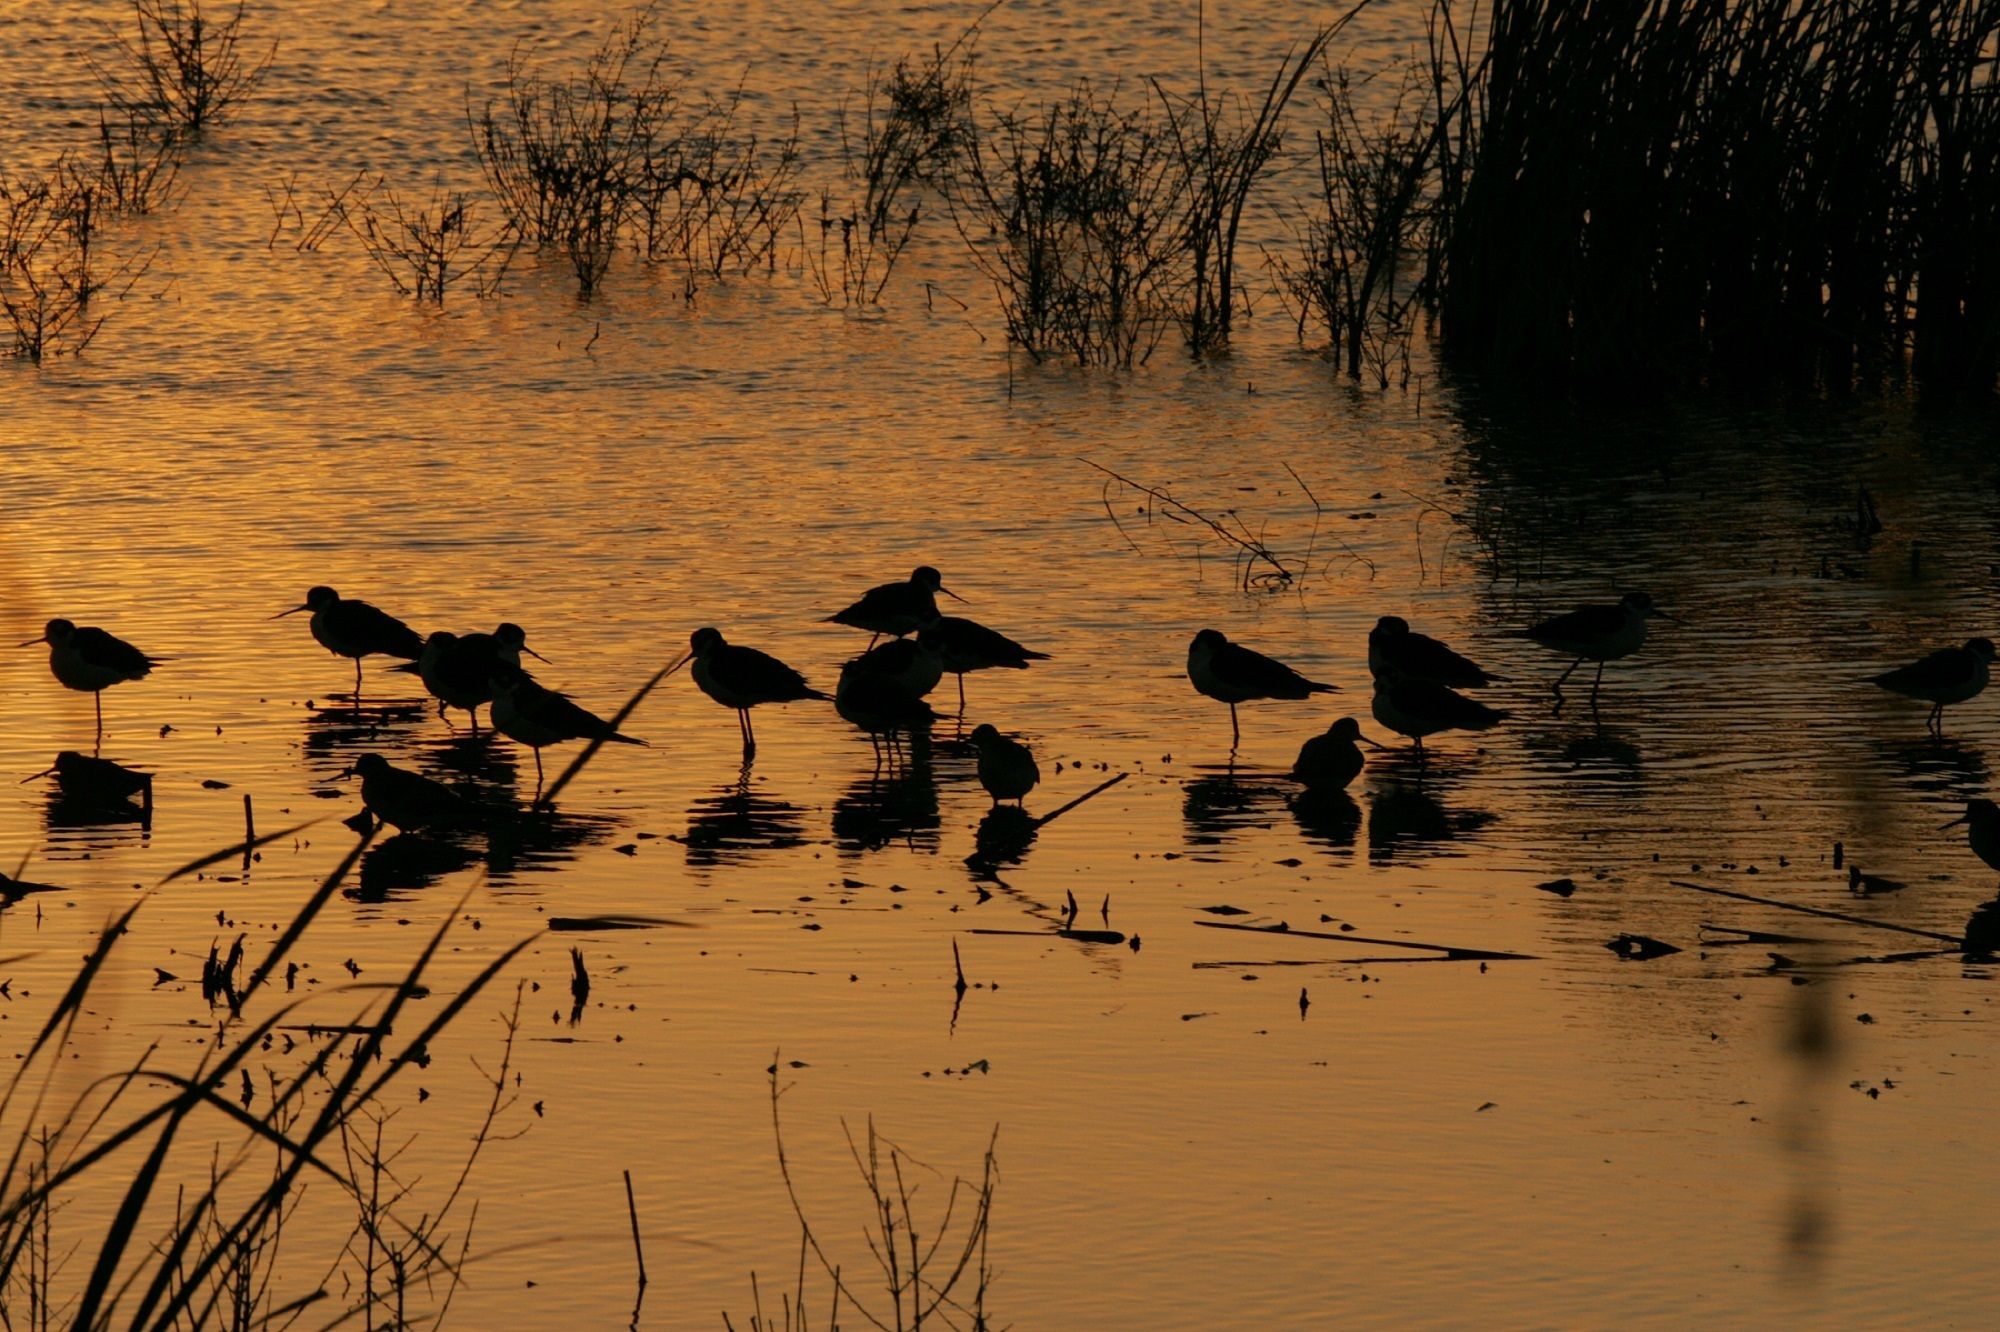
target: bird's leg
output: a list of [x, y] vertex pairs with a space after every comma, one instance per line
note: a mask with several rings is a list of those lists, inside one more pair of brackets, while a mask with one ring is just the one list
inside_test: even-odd
[[754, 737], [754, 731], [748, 708], [742, 710], [740, 714], [743, 726], [744, 744], [744, 752], [746, 759], [754, 755], [756, 748]]
[[477, 704], [468, 710], [472, 732], [475, 736], [479, 734], [479, 725], [477, 715]]
[[1559, 715], [1564, 705], [1562, 686], [1584, 658], [1579, 656], [1570, 665], [1556, 680], [1551, 687], [1556, 700], [1552, 715]]
[[964, 672], [957, 672], [958, 697], [959, 701], [958, 713], [961, 719], [965, 711]]
[[534, 755], [537, 769], [537, 785], [534, 799], [531, 804], [539, 804], [544, 782], [544, 770], [539, 747], [534, 747], [532, 751]]
[[358, 707], [361, 701], [362, 693], [362, 662], [360, 657], [354, 658], [356, 674], [353, 698], [354, 705]]
[[450, 725], [447, 713], [447, 705], [441, 698], [438, 702], [438, 713], [440, 720], [445, 722]]
[[1229, 703], [1232, 723], [1232, 743], [1231, 752], [1232, 758], [1240, 745], [1240, 731], [1235, 702]]
[[96, 745], [101, 747], [102, 734], [103, 730], [102, 721], [102, 691], [97, 691], [92, 694], [95, 707], [96, 737]]
[[1591, 694], [1591, 707], [1594, 718], [1598, 712], [1598, 697], [1605, 663], [1600, 660], [1594, 679]]

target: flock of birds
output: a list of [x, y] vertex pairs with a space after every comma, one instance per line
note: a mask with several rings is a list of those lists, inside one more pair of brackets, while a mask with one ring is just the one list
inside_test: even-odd
[[[906, 580], [878, 585], [826, 621], [870, 632], [869, 648], [843, 665], [831, 699], [783, 661], [704, 626], [693, 633], [688, 651], [662, 671], [662, 679], [686, 665], [704, 695], [737, 712], [746, 762], [755, 752], [752, 708], [799, 701], [831, 701], [838, 714], [894, 751], [899, 735], [921, 732], [939, 717], [926, 699], [948, 672], [957, 677], [960, 715], [965, 708], [964, 675], [993, 668], [1021, 669], [1047, 657], [974, 620], [940, 613], [938, 595], [953, 597], [936, 569], [923, 565]], [[543, 747], [576, 740], [644, 744], [566, 696], [537, 682], [520, 662], [524, 655], [541, 660], [518, 625], [504, 622], [491, 633], [421, 635], [393, 615], [325, 586], [315, 586], [301, 604], [272, 618], [310, 612], [310, 634], [324, 649], [355, 662], [355, 703], [360, 702], [364, 657], [399, 657], [437, 702], [440, 717], [462, 709], [477, 732], [479, 707], [488, 706], [492, 728], [534, 751], [540, 796]], [[1504, 680], [1398, 617], [1385, 615], [1368, 634], [1368, 663], [1373, 680], [1372, 715], [1379, 724], [1413, 741], [1422, 765], [1424, 738], [1451, 730], [1485, 731], [1509, 715], [1462, 693]], [[1560, 714], [1564, 683], [1586, 661], [1598, 664], [1589, 697], [1595, 714], [1605, 664], [1639, 652], [1655, 617], [1680, 622], [1636, 590], [1614, 603], [1584, 606], [1521, 630], [1520, 635], [1571, 660], [1551, 687]], [[1186, 670], [1195, 690], [1230, 707], [1233, 755], [1241, 741], [1237, 705], [1256, 700], [1304, 700], [1336, 689], [1206, 628], [1190, 642]], [[51, 673], [63, 687], [93, 694], [102, 735], [102, 690], [146, 677], [162, 661], [102, 629], [54, 618], [35, 642], [49, 645]], [[1976, 638], [1871, 678], [1885, 690], [1932, 704], [1926, 729], [1941, 736], [1943, 709], [1983, 692], [1996, 654], [1991, 640]], [[458, 820], [465, 812], [465, 799], [452, 788], [368, 754], [355, 763], [366, 805], [386, 822], [405, 829]], [[1301, 748], [1290, 774], [1311, 791], [1344, 790], [1363, 770], [1365, 738], [1356, 719], [1345, 715]], [[1022, 802], [1041, 779], [1032, 748], [988, 723], [971, 732], [979, 780], [994, 802]], [[1975, 799], [1956, 823], [1970, 824], [1970, 847], [1987, 865], [2000, 870], [2000, 805]], [[96, 761], [68, 751], [50, 771], [82, 777]]]

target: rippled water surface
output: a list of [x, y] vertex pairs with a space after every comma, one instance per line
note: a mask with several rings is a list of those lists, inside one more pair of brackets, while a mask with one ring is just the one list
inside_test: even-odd
[[[696, 927], [538, 935], [509, 973], [525, 983], [518, 1100], [473, 1175], [480, 1206], [459, 1325], [561, 1328], [627, 1323], [635, 1293], [621, 1171], [631, 1170], [652, 1273], [641, 1326], [707, 1326], [792, 1277], [798, 1234], [776, 1165], [766, 1070], [780, 1054], [787, 1149], [805, 1204], [852, 1274], [869, 1262], [843, 1127], [873, 1123], [938, 1171], [968, 1173], [998, 1126], [993, 1308], [1015, 1327], [1112, 1327], [1973, 1321], [1995, 1228], [1977, 1192], [1996, 1093], [1990, 968], [1952, 956], [1870, 962], [1925, 941], [1689, 893], [1680, 878], [1955, 935], [1994, 880], [1943, 822], [1988, 786], [2000, 731], [1981, 699], [1927, 741], [1921, 709], [1861, 683], [1883, 667], [1992, 628], [2000, 546], [1990, 425], [1887, 405], [1572, 413], [1421, 376], [1408, 392], [1356, 392], [1308, 350], [1257, 269], [1254, 316], [1232, 356], [1197, 366], [1171, 346], [1130, 376], [1008, 363], [992, 298], [941, 211], [925, 219], [878, 312], [825, 309], [801, 274], [681, 292], [632, 265], [581, 306], [559, 269], [523, 262], [500, 299], [426, 313], [397, 298], [349, 243], [300, 254], [266, 197], [294, 176], [306, 194], [365, 166], [412, 185], [476, 182], [462, 115], [520, 40], [573, 57], [596, 39], [594, 5], [257, 6], [249, 20], [282, 41], [262, 96], [195, 152], [181, 209], [135, 225], [159, 260], [80, 360], [0, 367], [0, 638], [26, 640], [53, 614], [107, 627], [170, 661], [151, 679], [106, 693], [104, 754], [158, 774], [153, 825], [71, 817], [40, 785], [0, 786], [0, 856], [63, 888], [0, 915], [12, 984], [0, 1036], [19, 1050], [107, 916], [176, 865], [238, 838], [245, 792], [265, 829], [317, 818], [306, 832], [149, 898], [79, 1038], [100, 1073], [154, 1040], [192, 1056], [215, 1019], [190, 977], [213, 941], [270, 935], [339, 859], [358, 794], [338, 774], [363, 752], [526, 799], [535, 781], [527, 750], [449, 729], [377, 658], [356, 710], [349, 669], [276, 614], [325, 581], [429, 629], [524, 623], [553, 683], [607, 712], [707, 623], [782, 656], [826, 689], [863, 638], [821, 620], [868, 586], [931, 562], [979, 618], [1052, 655], [1029, 671], [978, 674], [927, 762], [879, 773], [869, 742], [821, 704], [759, 710], [756, 761], [743, 768], [731, 716], [674, 677], [571, 788], [554, 833], [490, 853], [381, 841], [304, 945], [302, 989], [392, 977], [462, 901], [430, 1004], [550, 918], [633, 912]], [[707, 87], [744, 79], [754, 116], [803, 115], [810, 181], [831, 179], [834, 112], [869, 62], [954, 36], [974, 8], [850, 3], [805, 7], [686, 4], [668, 14], [678, 48]], [[1348, 801], [1301, 802], [1283, 776], [1300, 742], [1346, 712], [1368, 720], [1367, 627], [1402, 614], [1509, 678], [1487, 695], [1514, 715], [1491, 733], [1374, 758]], [[1193, 68], [1193, 7], [1017, 4], [989, 19], [979, 68], [993, 98]], [[28, 162], [83, 133], [91, 89], [68, 72], [116, 5], [0, 7], [0, 155]], [[1685, 619], [1606, 672], [1601, 718], [1547, 707], [1558, 660], [1511, 633], [1545, 613], [1636, 586]], [[391, 1099], [415, 1162], [440, 1177], [476, 1122], [512, 988], [503, 981]], [[1127, 772], [992, 871], [967, 866], [987, 806], [961, 733], [980, 720], [1022, 733], [1042, 756], [1041, 813]], [[0, 651], [0, 774], [25, 776], [92, 738], [91, 699], [57, 689], [37, 649]], [[1188, 688], [1186, 640], [1209, 624], [1341, 688], [1330, 700], [1247, 705], [1233, 765], [1226, 710]], [[1091, 470], [1085, 458], [1241, 522], [1310, 574], [1292, 590], [1242, 591], [1227, 552]], [[1295, 32], [1290, 6], [1224, 4], [1206, 38], [1215, 75], [1247, 82]], [[1389, 946], [1202, 928], [1280, 921], [1298, 930], [1529, 954], [1481, 966]], [[1420, 30], [1422, 6], [1387, 5], [1356, 29], [1354, 60], [1384, 60]], [[1831, 863], [1833, 844], [1905, 892], [1858, 900]], [[1082, 924], [1131, 936], [1115, 947], [1048, 936], [1074, 895]], [[1659, 961], [1623, 962], [1603, 945], [1627, 931], [1680, 946]], [[572, 945], [596, 982], [580, 1023], [566, 1018]], [[1859, 543], [1844, 524], [1865, 485], [1888, 530]], [[366, 993], [315, 994], [306, 1011], [345, 1022]], [[1705, 923], [1819, 940], [1732, 945]], [[954, 1006], [953, 942], [974, 987]]]

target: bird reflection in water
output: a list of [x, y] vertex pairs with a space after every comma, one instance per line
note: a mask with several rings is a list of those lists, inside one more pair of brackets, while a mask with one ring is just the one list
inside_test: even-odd
[[994, 804], [975, 829], [975, 849], [965, 862], [975, 880], [997, 881], [1001, 870], [1020, 866], [1036, 838], [1042, 822], [1019, 806]]
[[1379, 864], [1446, 852], [1447, 843], [1475, 832], [1494, 821], [1496, 816], [1490, 811], [1454, 807], [1446, 802], [1451, 783], [1440, 781], [1435, 765], [1426, 784], [1393, 780], [1370, 786], [1367, 796], [1368, 861]]
[[1928, 795], [1962, 801], [1983, 795], [1992, 781], [1981, 750], [1948, 737], [1907, 744], [1880, 743], [1876, 746], [1878, 760], [1899, 772], [1913, 789]]
[[1297, 788], [1291, 780], [1274, 773], [1250, 773], [1238, 768], [1204, 769], [1204, 774], [1188, 782], [1183, 789], [1183, 814], [1186, 844], [1193, 846], [1216, 845], [1232, 839], [1246, 830], [1273, 827], [1285, 812], [1287, 796]]
[[545, 809], [519, 810], [494, 822], [487, 835], [487, 867], [497, 881], [522, 872], [546, 872], [569, 864], [582, 849], [607, 842], [622, 825], [622, 821], [613, 817], [560, 813]]
[[[43, 815], [44, 828], [48, 833], [96, 831], [111, 834], [100, 843], [105, 847], [134, 842], [133, 832], [149, 833], [153, 814], [152, 776], [105, 759], [66, 749], [57, 755], [53, 766], [22, 781], [50, 780]], [[66, 839], [88, 849], [99, 849], [99, 841]]]
[[806, 844], [802, 810], [786, 801], [751, 790], [749, 764], [745, 763], [738, 780], [695, 802], [688, 811], [688, 826], [683, 839], [687, 862], [691, 867], [706, 868], [744, 861], [755, 852], [789, 849]]
[[466, 836], [404, 832], [374, 843], [361, 858], [355, 883], [342, 891], [349, 900], [378, 903], [430, 886], [443, 877], [468, 869], [479, 862], [481, 855]]
[[1307, 840], [1329, 850], [1352, 850], [1362, 822], [1362, 809], [1345, 790], [1321, 791], [1303, 790], [1291, 799], [1290, 808], [1301, 835]]
[[378, 750], [392, 752], [403, 748], [407, 740], [428, 721], [428, 703], [417, 699], [357, 704], [342, 702], [337, 705], [308, 704], [303, 747], [309, 766], [320, 780], [331, 780], [352, 765], [352, 761], [362, 753]]
[[927, 747], [913, 751], [908, 763], [884, 773], [880, 762], [872, 773], [850, 785], [835, 801], [832, 813], [832, 833], [836, 847], [844, 852], [865, 852], [879, 850], [900, 841], [913, 850], [936, 852], [939, 842], [940, 817], [938, 784]]

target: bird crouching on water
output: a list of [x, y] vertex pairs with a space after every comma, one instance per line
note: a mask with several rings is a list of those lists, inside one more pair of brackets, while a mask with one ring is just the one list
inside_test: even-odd
[[801, 674], [776, 658], [754, 648], [728, 643], [718, 628], [703, 627], [692, 634], [690, 650], [681, 660], [693, 659], [692, 674], [699, 689], [715, 701], [738, 712], [745, 759], [755, 755], [755, 743], [749, 710], [755, 706], [806, 700], [827, 700], [827, 695], [809, 686]]
[[1039, 782], [1039, 771], [1032, 750], [1026, 745], [1000, 732], [990, 724], [982, 724], [973, 730], [969, 738], [977, 753], [977, 777], [996, 807], [1004, 800], [1012, 800], [1018, 805]]
[[17, 645], [23, 647], [44, 643], [50, 646], [49, 662], [51, 673], [64, 688], [93, 694], [97, 735], [102, 736], [101, 692], [112, 685], [144, 678], [165, 659], [153, 658], [129, 643], [100, 628], [76, 625], [66, 618], [49, 619], [42, 635]]
[[1585, 659], [1599, 663], [1591, 691], [1591, 707], [1595, 713], [1605, 662], [1635, 654], [1645, 643], [1649, 621], [1655, 617], [1683, 623], [1674, 616], [1656, 607], [1648, 593], [1636, 591], [1625, 594], [1618, 603], [1589, 605], [1543, 621], [1521, 633], [1544, 647], [1574, 658], [1551, 687], [1556, 699], [1554, 713], [1559, 714], [1564, 704], [1562, 685]]
[[1277, 660], [1229, 641], [1220, 631], [1210, 628], [1198, 632], [1190, 643], [1186, 668], [1190, 681], [1200, 694], [1229, 704], [1232, 723], [1232, 753], [1240, 742], [1240, 730], [1236, 713], [1237, 703], [1260, 699], [1303, 700], [1317, 693], [1335, 692], [1336, 686], [1312, 681]]
[[311, 613], [309, 628], [314, 639], [333, 654], [350, 658], [356, 663], [354, 702], [360, 702], [362, 682], [361, 660], [368, 655], [386, 655], [412, 661], [420, 660], [425, 646], [425, 639], [401, 620], [364, 601], [342, 597], [335, 589], [323, 585], [310, 588], [302, 604], [269, 618], [275, 619], [307, 611]]
[[1942, 736], [1942, 710], [1949, 704], [1967, 701], [1982, 692], [1989, 682], [1991, 666], [1995, 658], [1995, 644], [1982, 637], [1967, 640], [1962, 646], [1938, 650], [1915, 662], [1872, 677], [1869, 682], [1896, 694], [1933, 704], [1926, 727], [1935, 736]]
[[931, 566], [919, 566], [906, 581], [882, 584], [871, 588], [857, 601], [823, 621], [865, 630], [876, 636], [902, 637], [917, 631], [925, 624], [939, 617], [935, 597], [939, 593], [964, 601], [943, 586], [939, 571]]
[[406, 832], [478, 827], [490, 821], [490, 812], [457, 790], [414, 771], [397, 767], [377, 753], [360, 755], [349, 772], [360, 777], [362, 802], [378, 820]]
[[1357, 721], [1351, 717], [1342, 717], [1334, 722], [1324, 734], [1307, 740], [1302, 746], [1289, 775], [1311, 791], [1327, 792], [1345, 790], [1362, 771], [1366, 760], [1359, 747], [1360, 742], [1381, 747], [1360, 733]]

